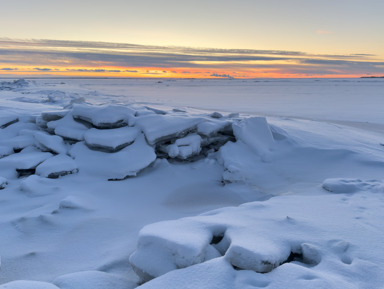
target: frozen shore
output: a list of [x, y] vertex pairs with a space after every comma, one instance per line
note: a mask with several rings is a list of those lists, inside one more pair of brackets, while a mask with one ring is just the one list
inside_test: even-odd
[[170, 288], [379, 288], [384, 282], [381, 269], [384, 265], [384, 224], [384, 189], [383, 174], [384, 156], [383, 117], [380, 110], [384, 80], [281, 80], [269, 81], [163, 80], [41, 80], [0, 81], [0, 253], [1, 259], [0, 288], [23, 289]]

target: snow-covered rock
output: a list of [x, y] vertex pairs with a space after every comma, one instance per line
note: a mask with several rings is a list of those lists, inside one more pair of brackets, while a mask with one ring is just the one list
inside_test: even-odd
[[70, 174], [76, 173], [78, 171], [78, 167], [76, 163], [73, 159], [68, 156], [64, 154], [60, 154], [50, 158], [46, 160], [36, 167], [36, 174], [45, 177], [52, 178], [56, 178]]
[[195, 131], [198, 124], [203, 120], [200, 118], [187, 117], [179, 116], [159, 115], [147, 115], [137, 118], [136, 122], [136, 126], [140, 127], [143, 131], [149, 144], [152, 145], [156, 144], [156, 143], [168, 141], [173, 139], [183, 137], [189, 133]]
[[16, 280], [18, 281], [13, 281], [2, 285], [1, 284], [0, 289], [60, 289], [60, 288], [50, 283], [46, 282], [37, 281], [21, 280]]
[[91, 150], [86, 146], [84, 142], [80, 142], [72, 146], [70, 153], [75, 159], [79, 167], [80, 172], [88, 173], [106, 179], [113, 180], [124, 179], [128, 177], [135, 176], [142, 170], [152, 164], [156, 159], [156, 155], [153, 148], [147, 144], [143, 134], [139, 134], [134, 143], [115, 153], [109, 153]]
[[82, 120], [87, 122], [93, 125], [98, 128], [103, 129], [109, 128], [110, 129], [129, 125], [129, 119], [135, 114], [134, 110], [127, 107], [110, 105], [111, 106], [105, 106], [99, 107], [82, 104], [76, 104], [73, 108], [72, 113], [74, 118]]
[[4, 189], [8, 184], [8, 180], [5, 178], [0, 176], [0, 190]]
[[63, 275], [58, 277], [52, 282], [56, 285], [61, 289], [119, 289], [131, 289], [136, 287], [137, 285], [133, 282], [128, 279], [112, 274], [104, 272], [98, 271], [84, 271]]
[[57, 154], [64, 154], [67, 152], [67, 148], [63, 141], [62, 137], [55, 135], [50, 135], [46, 133], [42, 132], [37, 132], [33, 135], [36, 141], [38, 147], [42, 148], [42, 150], [51, 152]]
[[133, 143], [140, 131], [135, 127], [121, 127], [123, 128], [110, 129], [106, 129], [102, 130], [93, 128], [87, 131], [84, 135], [84, 139], [87, 146], [93, 149], [98, 149], [103, 150], [109, 152], [114, 152], [119, 150]]
[[201, 143], [202, 141], [201, 137], [197, 134], [191, 134], [183, 138], [177, 139], [174, 144], [168, 145], [166, 149], [169, 156], [169, 157], [174, 158], [178, 158], [184, 160], [197, 155], [200, 153], [201, 149]]
[[257, 153], [261, 155], [267, 152], [270, 148], [274, 142], [273, 136], [265, 117], [250, 117], [252, 118], [247, 118], [232, 124], [233, 128], [233, 132], [237, 140], [243, 142], [249, 146]]

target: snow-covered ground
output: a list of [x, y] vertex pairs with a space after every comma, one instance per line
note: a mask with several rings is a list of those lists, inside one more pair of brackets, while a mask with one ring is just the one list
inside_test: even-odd
[[241, 80], [63, 79], [4, 80], [0, 81], [0, 289], [47, 289], [213, 288], [382, 288], [384, 260], [384, 113], [384, 79]]

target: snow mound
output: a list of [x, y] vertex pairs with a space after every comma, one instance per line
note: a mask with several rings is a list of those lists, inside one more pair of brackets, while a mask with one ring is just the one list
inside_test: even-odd
[[50, 283], [38, 281], [34, 281], [18, 280], [19, 281], [14, 281], [4, 284], [0, 286], [0, 289], [61, 289], [56, 286]]
[[[145, 284], [142, 288], [156, 288], [160, 284], [168, 284], [172, 288], [188, 275], [187, 288], [196, 288], [191, 284], [197, 284], [201, 278], [200, 274], [203, 267], [212, 272], [216, 268], [219, 272], [221, 266], [231, 266], [230, 275], [237, 276], [253, 271], [254, 274], [272, 272], [264, 275], [252, 275], [257, 282], [258, 276], [266, 276], [263, 283], [271, 284], [269, 288], [291, 288], [286, 285], [295, 281], [299, 282], [305, 276], [316, 276], [317, 282], [313, 285], [328, 284], [330, 288], [340, 288], [340, 283], [350, 288], [365, 288], [369, 281], [364, 277], [367, 272], [376, 278], [383, 279], [379, 264], [384, 261], [383, 248], [373, 250], [367, 245], [364, 235], [371, 231], [371, 237], [378, 240], [384, 236], [383, 231], [377, 230], [373, 233], [368, 226], [363, 226], [365, 213], [360, 209], [372, 201], [359, 194], [355, 194], [347, 201], [340, 195], [305, 196], [282, 196], [263, 202], [248, 203], [237, 207], [220, 209], [198, 216], [172, 221], [165, 221], [146, 226], [140, 231], [137, 248], [130, 258], [130, 263], [143, 282], [159, 277]], [[366, 213], [377, 216], [375, 224], [379, 226], [382, 202], [378, 200], [380, 195], [370, 193], [370, 197], [380, 202]], [[220, 288], [221, 280], [217, 280], [200, 288]], [[361, 210], [363, 216], [355, 222], [355, 209]], [[305, 207], [297, 208], [301, 201], [306, 203]], [[245, 288], [227, 285], [223, 288]], [[359, 234], [355, 234], [355, 226], [359, 226]], [[238, 278], [232, 278], [232, 282], [237, 282]], [[325, 213], [328, 218], [321, 218]], [[296, 288], [313, 288], [304, 286]], [[288, 273], [290, 278], [284, 279]], [[368, 257], [370, 264], [366, 263]]]
[[52, 282], [56, 285], [61, 289], [81, 289], [85, 288], [100, 289], [131, 289], [136, 287], [136, 284], [128, 279], [112, 274], [107, 273], [99, 271], [83, 271], [64, 275], [57, 278]]
[[150, 145], [154, 145], [160, 142], [165, 142], [174, 139], [186, 136], [190, 132], [196, 131], [197, 125], [203, 120], [200, 118], [177, 116], [161, 115], [154, 114], [156, 115], [147, 115], [137, 118], [136, 122], [136, 126], [140, 127], [143, 131], [147, 140]]
[[39, 175], [30, 175], [21, 181], [19, 189], [23, 192], [30, 196], [34, 197], [38, 197], [47, 195], [51, 194], [60, 190], [58, 187], [54, 186], [55, 184], [53, 180], [38, 176]]
[[332, 179], [327, 179], [323, 182], [322, 187], [327, 191], [338, 194], [344, 194], [353, 193], [361, 191], [367, 191], [379, 193], [384, 193], [384, 185], [382, 181], [374, 180], [363, 181], [359, 179], [352, 179], [334, 178], [330, 178]]
[[72, 111], [73, 117], [87, 122], [93, 125], [98, 128], [103, 129], [110, 128], [116, 128], [129, 125], [129, 118], [135, 114], [134, 110], [126, 107], [120, 106], [114, 106], [112, 105], [103, 107], [99, 107], [82, 104], [75, 104]]
[[134, 143], [115, 153], [108, 153], [90, 150], [82, 141], [72, 146], [70, 153], [75, 159], [79, 167], [80, 172], [90, 173], [90, 174], [111, 180], [117, 180], [124, 179], [128, 177], [136, 176], [140, 171], [149, 166], [156, 160], [156, 155], [153, 148], [147, 144], [143, 134], [139, 134]]
[[50, 135], [46, 133], [42, 132], [37, 132], [33, 135], [37, 143], [38, 147], [42, 147], [42, 150], [51, 152], [55, 154], [65, 154], [67, 151], [67, 149], [62, 138], [62, 137], [55, 135]]
[[84, 136], [85, 142], [88, 147], [92, 149], [97, 149], [109, 152], [115, 152], [133, 143], [140, 131], [135, 127], [121, 127], [123, 128], [107, 129], [103, 130], [92, 128], [85, 133]]
[[43, 177], [52, 178], [56, 178], [70, 174], [78, 172], [78, 167], [76, 163], [73, 159], [68, 156], [64, 154], [60, 154], [46, 160], [36, 167], [36, 174]]
[[0, 190], [4, 189], [8, 184], [8, 180], [5, 178], [0, 176]]

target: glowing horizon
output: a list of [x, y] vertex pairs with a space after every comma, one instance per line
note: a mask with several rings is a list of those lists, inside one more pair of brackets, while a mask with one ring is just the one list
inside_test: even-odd
[[333, 55], [311, 54], [299, 51], [234, 49], [199, 48], [168, 46], [155, 46], [121, 43], [73, 41], [0, 39], [0, 77], [119, 77], [190, 78], [338, 78], [355, 77], [384, 74], [384, 62], [380, 57], [370, 54], [349, 54], [345, 55], [337, 54]]

